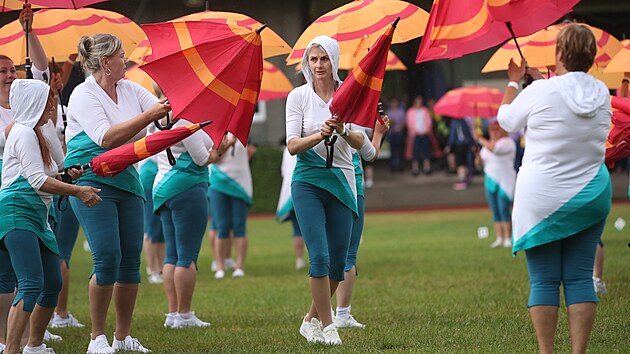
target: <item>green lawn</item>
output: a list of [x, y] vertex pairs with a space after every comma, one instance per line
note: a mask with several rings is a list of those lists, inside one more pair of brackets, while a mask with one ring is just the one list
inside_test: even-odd
[[[199, 317], [213, 324], [209, 329], [165, 330], [162, 325], [167, 307], [161, 286], [148, 284], [144, 277], [137, 303], [132, 333], [156, 353], [267, 352], [279, 353], [294, 352], [462, 352], [533, 353], [538, 349], [526, 306], [529, 286], [524, 254], [513, 257], [507, 249], [488, 249], [493, 237], [480, 241], [476, 234], [477, 227], [490, 224], [490, 212], [483, 210], [459, 211], [367, 214], [363, 242], [359, 254], [359, 276], [353, 301], [353, 312], [358, 320], [367, 324], [365, 329], [340, 331], [344, 346], [336, 348], [308, 344], [298, 332], [301, 319], [310, 303], [307, 272], [294, 270], [289, 224], [280, 225], [270, 218], [252, 218], [249, 223], [250, 250], [245, 278], [215, 280], [210, 270], [210, 252], [205, 240], [199, 263], [200, 270], [193, 307]], [[604, 236], [606, 255], [604, 279], [610, 292], [601, 298], [589, 352], [598, 353], [630, 352], [630, 249], [626, 246], [630, 239], [630, 226], [619, 233], [612, 225], [616, 217], [630, 218], [630, 205], [614, 205]], [[91, 269], [91, 257], [80, 248], [84, 239], [80, 235], [72, 262], [71, 312], [88, 327], [83, 329], [59, 329], [52, 331], [63, 336], [63, 342], [50, 345], [59, 353], [84, 353], [88, 346], [89, 327], [87, 279]], [[558, 353], [570, 352], [570, 340], [567, 333], [566, 309], [562, 309], [556, 345]], [[112, 305], [108, 322], [108, 339], [112, 339], [114, 317]]]

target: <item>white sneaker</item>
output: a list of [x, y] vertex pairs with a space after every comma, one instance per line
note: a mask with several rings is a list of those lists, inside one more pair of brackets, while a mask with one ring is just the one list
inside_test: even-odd
[[333, 322], [337, 328], [364, 328], [365, 326], [364, 324], [360, 323], [351, 315], [347, 316], [349, 317], [334, 316], [333, 318]]
[[607, 293], [607, 289], [605, 284], [600, 278], [594, 277], [593, 278], [592, 277], [593, 281], [594, 288], [596, 293], [605, 294]]
[[225, 275], [225, 272], [222, 270], [217, 270], [214, 275], [215, 279], [223, 279]]
[[211, 264], [211, 270], [212, 272], [216, 272], [217, 270], [217, 264], [216, 260], [213, 260]]
[[234, 259], [232, 258], [226, 258], [224, 262], [225, 267], [226, 271], [228, 269], [235, 269], [236, 267], [236, 263]]
[[304, 268], [306, 265], [304, 258], [296, 258], [296, 261], [295, 266], [296, 270], [300, 270]]
[[174, 328], [175, 318], [177, 317], [177, 313], [175, 312], [171, 313], [169, 313], [165, 314], [166, 318], [166, 319], [163, 325], [166, 328]]
[[109, 354], [114, 353], [114, 350], [109, 344], [105, 334], [97, 336], [94, 340], [91, 339], [87, 350], [87, 354]]
[[342, 343], [341, 339], [340, 338], [336, 327], [334, 324], [330, 324], [325, 328], [323, 330], [323, 334], [325, 341], [324, 343], [328, 345], [341, 345]]
[[52, 348], [48, 348], [45, 344], [40, 345], [42, 346], [32, 348], [28, 346], [25, 346], [22, 352], [24, 354], [55, 354], [55, 352]]
[[151, 273], [148, 277], [148, 282], [151, 284], [162, 284], [163, 282], [163, 278], [161, 273], [157, 272], [153, 273]]
[[305, 316], [300, 327], [300, 334], [307, 339], [308, 342], [313, 343], [324, 343], [325, 341], [324, 335], [321, 327], [321, 323], [317, 318], [312, 318], [310, 322], [305, 322], [306, 316]]
[[236, 278], [240, 277], [244, 277], [245, 275], [244, 271], [241, 269], [237, 269], [232, 273], [232, 277]]
[[196, 316], [194, 312], [190, 312], [189, 318], [184, 318], [181, 314], [177, 314], [174, 319], [174, 323], [172, 328], [176, 328], [197, 327], [208, 327], [212, 325], [207, 322], [202, 321]]
[[488, 247], [493, 248], [495, 248], [503, 246], [503, 240], [502, 238], [498, 238]]
[[55, 342], [62, 341], [62, 337], [59, 335], [57, 335], [50, 333], [47, 329], [44, 334], [43, 341]]
[[112, 349], [115, 351], [133, 351], [143, 353], [149, 353], [152, 351], [146, 348], [140, 343], [138, 339], [128, 336], [123, 340], [118, 340], [114, 338], [112, 345]]
[[50, 328], [61, 328], [70, 327], [81, 328], [86, 327], [78, 321], [72, 314], [68, 313], [68, 316], [64, 318], [60, 316], [55, 312], [48, 326]]
[[512, 246], [512, 244], [510, 238], [504, 238], [503, 243], [503, 247], [506, 248], [511, 248]]

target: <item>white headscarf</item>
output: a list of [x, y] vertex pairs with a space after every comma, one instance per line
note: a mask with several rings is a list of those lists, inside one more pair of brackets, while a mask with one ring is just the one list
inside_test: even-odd
[[337, 41], [325, 35], [321, 35], [314, 38], [307, 46], [303, 56], [301, 70], [307, 82], [312, 85], [314, 81], [313, 73], [311, 72], [308, 59], [309, 52], [312, 47], [318, 45], [322, 47], [329, 57], [332, 65], [332, 70], [333, 80], [340, 84], [341, 81], [338, 75], [338, 70], [340, 54], [340, 49]]
[[11, 110], [15, 122], [29, 127], [34, 128], [44, 112], [49, 94], [50, 87], [45, 83], [39, 80], [16, 79], [12, 82], [10, 90], [10, 102]]

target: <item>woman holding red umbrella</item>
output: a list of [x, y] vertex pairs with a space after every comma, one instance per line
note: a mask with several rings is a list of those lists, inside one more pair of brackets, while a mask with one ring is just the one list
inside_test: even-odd
[[[92, 172], [85, 173], [77, 183], [102, 189], [103, 203], [92, 209], [87, 209], [75, 198], [70, 198], [70, 202], [83, 229], [92, 251], [94, 267], [89, 286], [90, 312], [92, 328], [88, 353], [111, 353], [115, 350], [125, 350], [149, 352], [138, 340], [130, 336], [130, 329], [140, 278], [140, 261], [143, 238], [143, 214], [144, 192], [135, 166], [131, 166], [114, 177], [100, 177]], [[82, 37], [78, 45], [79, 59], [85, 71], [92, 74], [84, 82], [75, 88], [69, 102], [66, 136], [67, 150], [66, 165], [89, 163], [92, 158], [108, 150], [145, 137], [146, 126], [161, 118], [170, 110], [170, 106], [139, 85], [123, 78], [127, 62], [120, 38], [107, 34], [96, 34], [89, 37]], [[116, 329], [112, 347], [105, 336], [107, 314], [112, 295], [116, 306]]]
[[[352, 148], [359, 150], [363, 145], [364, 135], [350, 129], [330, 114], [329, 108], [334, 93], [341, 83], [337, 72], [339, 57], [338, 42], [326, 36], [318, 36], [308, 44], [302, 60], [302, 71], [307, 83], [293, 90], [287, 98], [286, 114], [287, 148], [292, 155], [298, 155], [293, 177], [291, 192], [298, 221], [309, 255], [312, 304], [301, 325], [300, 332], [309, 342], [322, 342], [332, 345], [338, 345], [342, 343], [332, 319], [331, 310], [331, 296], [344, 278], [344, 270], [350, 239], [353, 218], [357, 215], [357, 196], [352, 153]], [[331, 147], [324, 142], [326, 138], [336, 140], [333, 164], [331, 168], [326, 167], [327, 150]]]

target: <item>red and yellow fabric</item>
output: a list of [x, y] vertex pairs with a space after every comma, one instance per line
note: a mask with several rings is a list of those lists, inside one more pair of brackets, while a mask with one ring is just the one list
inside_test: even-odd
[[[531, 35], [517, 39], [528, 65], [542, 70], [547, 68], [555, 66], [555, 49], [557, 36], [565, 24], [551, 26], [541, 30]], [[597, 51], [595, 61], [595, 65], [600, 68], [605, 68], [611, 61], [612, 57], [622, 49], [622, 45], [615, 37], [600, 29], [589, 25], [583, 24], [591, 29], [595, 37], [597, 45]], [[513, 40], [510, 40], [498, 49], [488, 61], [482, 70], [483, 73], [495, 71], [507, 70], [508, 64], [511, 58], [518, 61], [519, 55]]]
[[[358, 64], [368, 53], [367, 48], [361, 50], [355, 55], [352, 53], [344, 53], [340, 55], [339, 65], [339, 69], [348, 70], [353, 70]], [[386, 71], [403, 70], [407, 70], [407, 68], [404, 64], [390, 49], [387, 55]]]
[[[253, 118], [249, 104], [255, 105], [260, 85], [262, 66], [262, 56], [261, 37], [256, 31], [230, 23], [210, 21], [188, 21], [184, 22], [167, 22], [142, 26], [152, 46], [154, 60], [140, 67], [151, 76], [163, 90], [170, 103], [175, 117], [181, 117], [193, 122], [212, 120], [213, 124], [203, 128], [218, 147], [229, 126], [250, 125]], [[245, 140], [242, 131], [238, 129], [239, 139]], [[230, 120], [237, 120], [234, 124], [230, 125]]]
[[610, 168], [614, 167], [615, 163], [620, 160], [629, 156], [630, 156], [630, 98], [611, 97], [611, 103], [613, 110], [611, 126], [606, 144], [606, 149], [605, 162]]
[[434, 107], [434, 112], [441, 115], [456, 118], [476, 117], [485, 118], [491, 118], [496, 116], [503, 98], [503, 92], [497, 89], [479, 86], [471, 86], [459, 88], [449, 91], [438, 100]]
[[[48, 56], [64, 61], [68, 55], [77, 52], [77, 43], [82, 36], [100, 33], [108, 33], [116, 35], [121, 39], [125, 51], [129, 52], [135, 48], [144, 35], [142, 29], [135, 23], [123, 15], [111, 11], [89, 8], [83, 8], [78, 10], [62, 9], [44, 9], [36, 12], [34, 16], [34, 25], [33, 30], [37, 35]], [[17, 64], [23, 64], [25, 60], [26, 42], [24, 32], [20, 25], [18, 19], [0, 28], [0, 47], [3, 54], [9, 56]]]
[[268, 101], [285, 98], [287, 97], [289, 93], [294, 87], [282, 71], [268, 61], [263, 61], [263, 73], [260, 93], [258, 97], [258, 101]]
[[377, 112], [377, 107], [379, 100], [383, 82], [387, 60], [387, 55], [389, 51], [396, 27], [390, 24], [390, 26], [385, 32], [376, 42], [372, 48], [368, 53], [358, 64], [352, 71], [334, 94], [330, 106], [330, 110], [332, 114], [337, 114], [340, 119], [347, 123], [353, 123], [357, 125], [370, 128], [374, 128], [376, 119], [381, 119]]
[[392, 0], [355, 0], [331, 11], [323, 15], [313, 22], [300, 36], [286, 61], [288, 65], [300, 63], [307, 45], [314, 38], [319, 35], [326, 35], [338, 41], [341, 54], [354, 53], [358, 50], [372, 47], [381, 34], [385, 32], [390, 24], [398, 17], [400, 18], [392, 43], [402, 43], [423, 35], [423, 30], [427, 23], [429, 16], [427, 12], [420, 8], [404, 1]]
[[509, 22], [516, 36], [521, 37], [529, 35], [549, 25], [570, 11], [579, 0], [558, 0], [554, 1], [542, 0], [434, 0], [430, 14], [430, 18], [416, 58], [416, 63], [432, 60], [457, 58], [467, 54], [483, 50], [498, 45], [512, 37], [505, 22]]
[[[31, 4], [33, 9], [40, 8], [54, 8], [77, 9], [97, 3], [102, 2], [107, 0], [29, 0], [28, 3]], [[25, 2], [24, 0], [0, 0], [0, 12], [5, 12], [10, 11], [21, 10]]]
[[153, 88], [153, 82], [152, 78], [141, 69], [140, 69], [138, 65], [135, 65], [126, 70], [125, 75], [125, 79], [132, 81], [139, 84], [148, 90], [155, 95], [155, 92]]
[[618, 51], [603, 72], [607, 73], [619, 73], [630, 72], [630, 40], [625, 40], [621, 42], [623, 47], [619, 52]]
[[103, 177], [115, 176], [134, 164], [158, 153], [186, 138], [201, 129], [203, 124], [196, 123], [168, 130], [157, 132], [135, 142], [126, 144], [108, 151], [93, 158], [90, 162], [90, 167], [96, 175]]
[[[240, 13], [212, 11], [204, 11], [177, 18], [171, 21], [203, 21], [207, 20], [214, 21], [233, 22], [237, 25], [255, 30], [263, 26], [263, 24], [248, 16]], [[284, 41], [279, 35], [269, 28], [266, 28], [261, 34], [263, 45], [263, 57], [266, 58], [287, 54], [291, 51], [291, 46]], [[129, 60], [137, 63], [141, 65], [151, 60], [150, 56], [152, 52], [148, 39], [145, 37], [139, 44], [135, 50], [129, 55]]]

